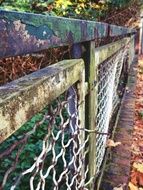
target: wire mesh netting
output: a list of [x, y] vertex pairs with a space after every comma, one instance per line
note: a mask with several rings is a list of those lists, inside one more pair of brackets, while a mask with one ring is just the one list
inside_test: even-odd
[[75, 86], [70, 87], [65, 93], [61, 95], [41, 112], [35, 116], [18, 131], [7, 140], [1, 144], [0, 149], [0, 173], [1, 189], [9, 189], [13, 190], [15, 189], [26, 190], [30, 189], [32, 190], [37, 189], [59, 190], [57, 189], [64, 190], [68, 189], [71, 190], [81, 190], [86, 189], [86, 187], [90, 181], [87, 182], [88, 169], [85, 165], [85, 158], [88, 152], [86, 148], [89, 137], [88, 135], [86, 139], [84, 139], [84, 126], [80, 126], [79, 122], [78, 113], [78, 99], [77, 90]]
[[[97, 122], [96, 128], [98, 132], [103, 133], [107, 133], [108, 135], [109, 126], [110, 122], [113, 112], [119, 103], [120, 101], [120, 93], [119, 86], [122, 85], [123, 80], [122, 82], [121, 76], [123, 71], [124, 66], [126, 63], [128, 55], [128, 47], [126, 46], [120, 50], [114, 55], [107, 60], [102, 63], [98, 66], [98, 92], [97, 117], [96, 124]], [[96, 139], [96, 173], [98, 174], [100, 170], [100, 168], [104, 158], [106, 147], [107, 135], [103, 135], [97, 134]]]

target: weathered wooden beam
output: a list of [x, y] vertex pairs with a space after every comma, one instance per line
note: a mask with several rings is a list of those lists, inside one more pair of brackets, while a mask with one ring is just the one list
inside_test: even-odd
[[103, 46], [99, 46], [101, 47], [95, 49], [96, 53], [96, 59], [98, 59], [98, 64], [102, 63], [103, 62], [110, 57], [115, 54], [115, 53], [126, 45], [129, 45], [131, 38], [124, 38], [122, 39], [117, 41]]
[[74, 19], [71, 19], [59, 17], [54, 17], [37, 14], [27, 13], [12, 12], [1, 10], [0, 11], [0, 58], [4, 57], [20, 55], [28, 53], [31, 53], [46, 49], [50, 47], [53, 47], [69, 45], [76, 43], [93, 40], [97, 38], [102, 38], [110, 36], [117, 36], [130, 34], [135, 32], [135, 30], [117, 26], [111, 25], [104, 23]]
[[[97, 84], [98, 78], [98, 65], [99, 61], [98, 57], [98, 52], [95, 51], [95, 41], [93, 40], [84, 44], [86, 52], [86, 56], [84, 57], [85, 61], [85, 65], [86, 81], [87, 81], [86, 86], [86, 92], [85, 113], [86, 114], [85, 121], [86, 127], [89, 131], [93, 131], [96, 130], [96, 126], [97, 106], [97, 98], [98, 88]], [[88, 161], [89, 165], [88, 180], [88, 188], [89, 190], [93, 190], [94, 189], [96, 174], [96, 133], [89, 133], [89, 144]]]
[[133, 36], [129, 38], [129, 48], [128, 52], [129, 50], [128, 61], [128, 65], [129, 69], [132, 63], [133, 63], [135, 56], [135, 35], [133, 35]]
[[[80, 80], [82, 81], [84, 64], [80, 58], [79, 60], [75, 59], [76, 60], [63, 61], [45, 68], [7, 84], [7, 85], [0, 87], [0, 143], [13, 133], [19, 128], [35, 114], [41, 110], [53, 100], [61, 94], [77, 81]], [[82, 94], [81, 100], [84, 98]]]
[[[88, 92], [86, 106], [86, 116], [87, 114], [86, 121], [86, 126], [89, 130], [94, 131], [96, 128], [96, 121], [97, 103], [97, 87], [96, 83], [97, 79], [97, 67], [95, 55], [95, 43], [96, 42], [92, 41], [90, 42], [89, 42], [87, 47], [89, 56], [89, 59], [87, 60], [86, 67], [86, 72], [88, 79]], [[88, 156], [89, 162], [89, 175], [88, 177], [91, 182], [87, 188], [91, 190], [94, 189], [94, 183], [96, 171], [96, 135], [95, 133], [91, 133], [90, 135], [89, 133], [89, 152]]]

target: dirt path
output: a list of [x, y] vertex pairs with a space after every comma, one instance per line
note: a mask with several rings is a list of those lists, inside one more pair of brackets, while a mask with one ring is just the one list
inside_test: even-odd
[[131, 190], [143, 190], [143, 57], [140, 57], [139, 60], [138, 72], [137, 79], [136, 94], [135, 113], [134, 131], [133, 135], [132, 154], [132, 161], [131, 159], [132, 164], [132, 168], [130, 177], [129, 188]]

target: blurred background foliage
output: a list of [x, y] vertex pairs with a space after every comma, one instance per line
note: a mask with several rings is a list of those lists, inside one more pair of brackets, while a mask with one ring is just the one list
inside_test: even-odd
[[124, 9], [129, 6], [129, 4], [133, 2], [133, 0], [0, 0], [0, 7], [9, 10], [23, 11], [30, 12], [38, 13], [42, 13], [55, 16], [62, 16], [76, 18], [84, 19], [97, 20], [101, 20], [101, 19], [106, 17], [107, 13], [108, 13], [113, 10], [117, 10]]

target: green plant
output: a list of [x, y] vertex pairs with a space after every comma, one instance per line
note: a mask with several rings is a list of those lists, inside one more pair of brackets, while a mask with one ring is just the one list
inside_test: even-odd
[[120, 9], [124, 8], [129, 5], [132, 1], [133, 0], [109, 0], [105, 1], [101, 0], [93, 1], [95, 0], [32, 0], [3, 0], [1, 3], [1, 7], [10, 10], [24, 11], [31, 12], [41, 13], [45, 14], [69, 17], [84, 19], [97, 20], [101, 20], [99, 19], [105, 17], [107, 12], [112, 10], [113, 9]]

